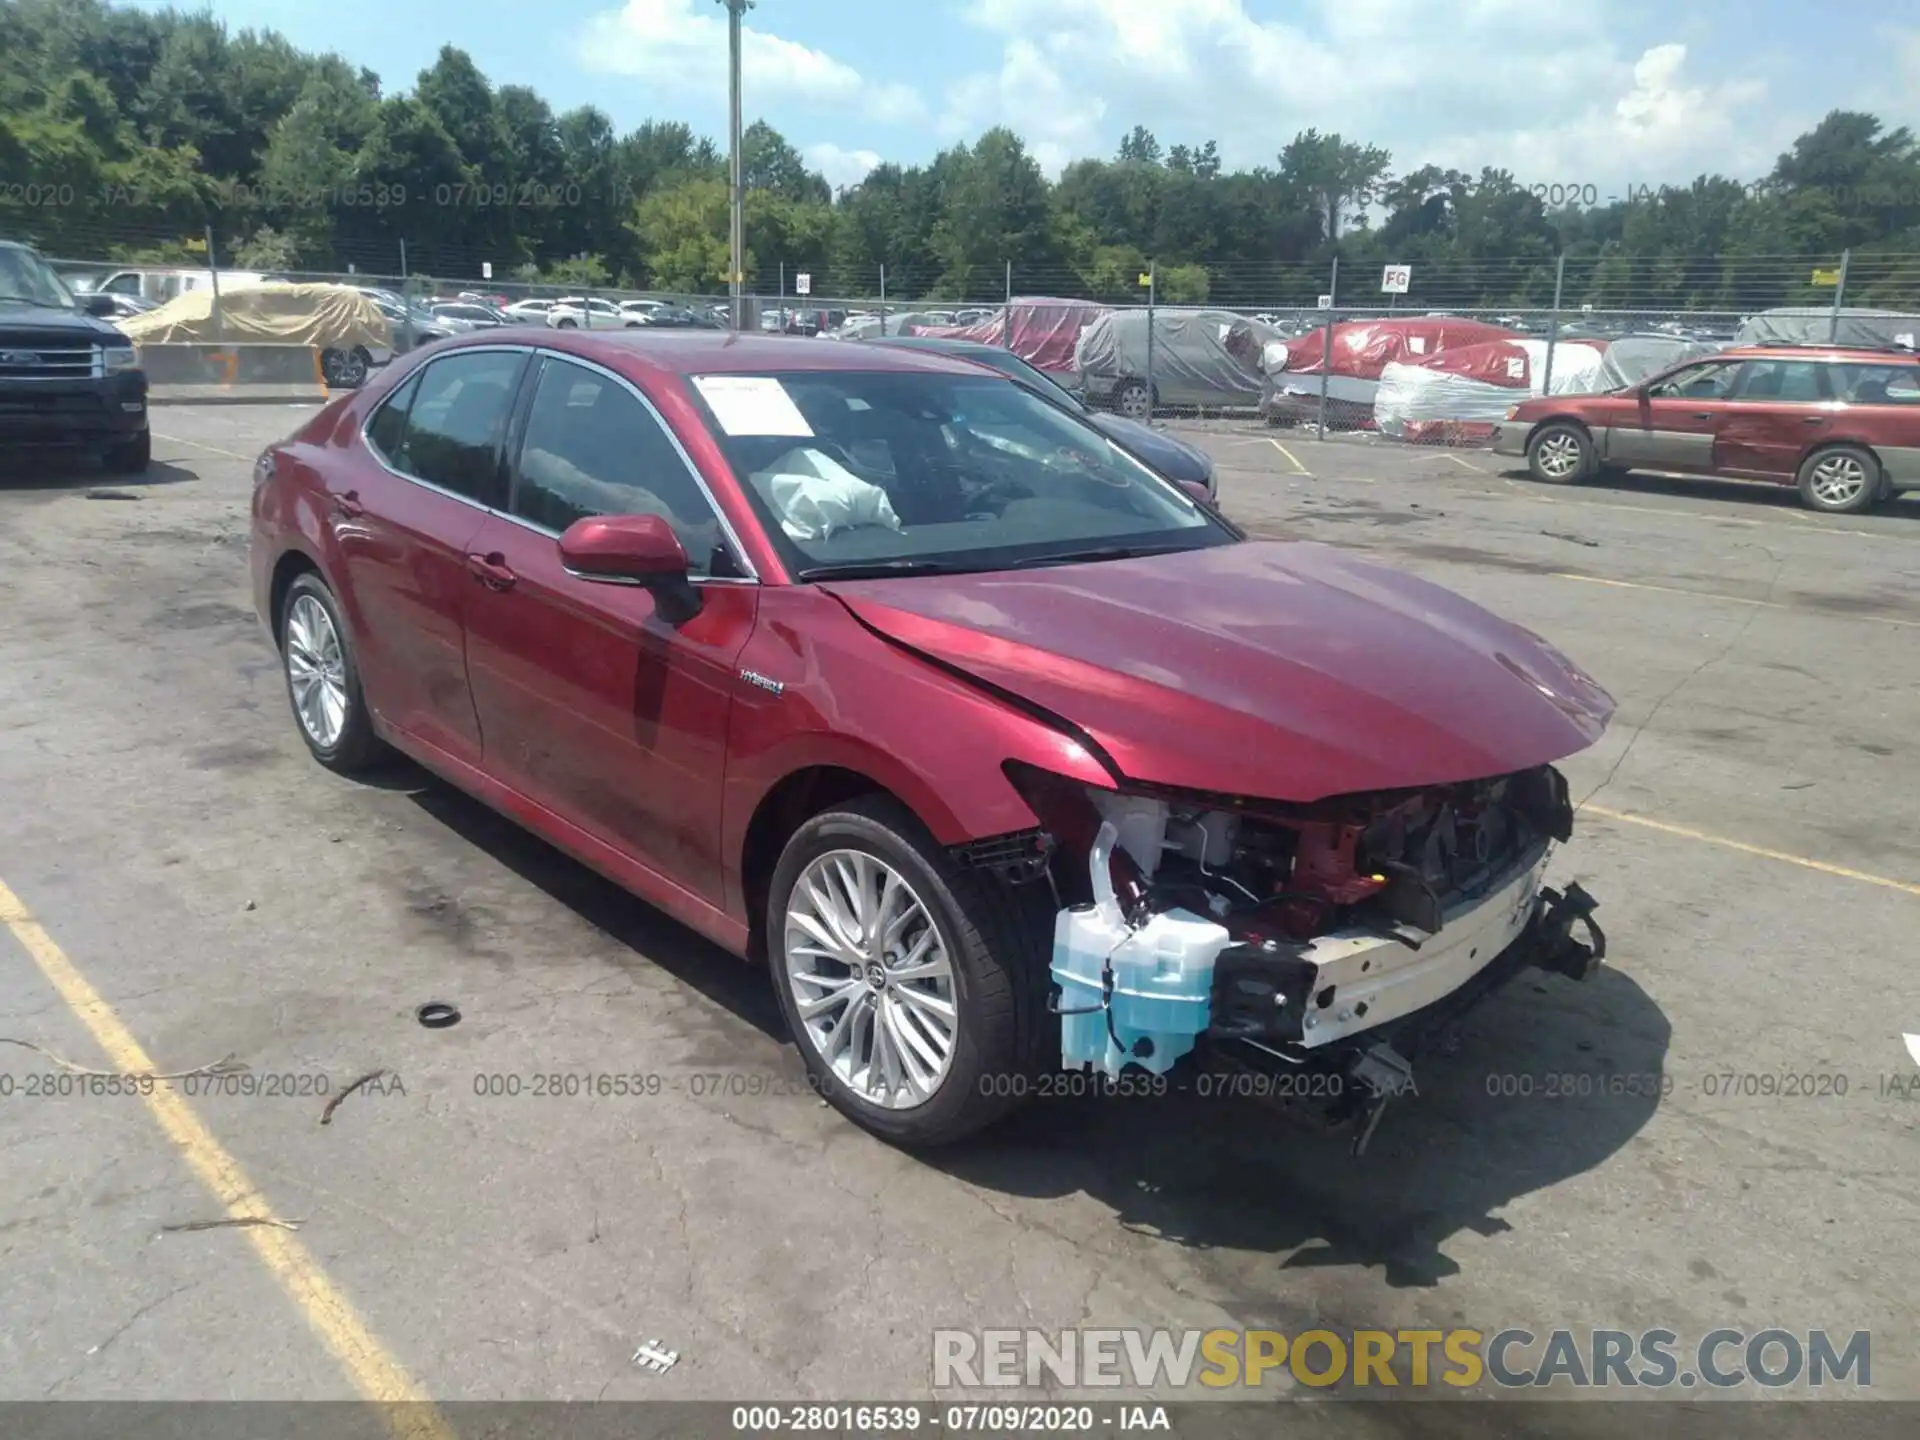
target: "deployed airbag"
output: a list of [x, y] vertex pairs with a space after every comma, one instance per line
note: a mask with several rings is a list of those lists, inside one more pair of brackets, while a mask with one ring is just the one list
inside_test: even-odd
[[886, 491], [851, 472], [820, 450], [809, 447], [797, 447], [783, 454], [771, 469], [753, 473], [751, 480], [773, 509], [785, 533], [796, 541], [818, 541], [850, 529], [878, 525], [898, 531], [903, 528]]

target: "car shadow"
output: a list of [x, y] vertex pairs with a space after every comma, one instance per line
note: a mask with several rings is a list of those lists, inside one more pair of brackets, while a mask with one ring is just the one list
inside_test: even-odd
[[633, 952], [632, 965], [657, 967], [782, 1045], [791, 1038], [762, 967], [745, 962], [472, 797], [407, 761], [364, 778], [384, 788], [404, 792], [423, 812]]
[[1162, 1098], [1079, 1097], [1035, 1102], [990, 1136], [931, 1158], [937, 1166], [981, 1188], [1041, 1199], [1083, 1192], [1109, 1205], [1123, 1226], [1196, 1249], [1285, 1254], [1284, 1269], [1377, 1268], [1394, 1288], [1431, 1287], [1461, 1269], [1444, 1247], [1461, 1232], [1493, 1237], [1515, 1228], [1499, 1213], [1523, 1196], [1596, 1168], [1629, 1143], [1658, 1108], [1670, 1028], [1662, 1012], [1637, 982], [1606, 967], [1585, 985], [1529, 972], [1466, 1018], [1453, 1053], [1426, 1056], [1414, 1068], [1419, 1093], [1390, 1105], [1363, 1156], [1351, 1155], [1351, 1135], [1332, 1134], [1240, 1095], [1207, 1094], [1196, 1080]]
[[26, 451], [0, 457], [0, 489], [22, 492], [102, 491], [127, 492], [199, 480], [199, 472], [184, 465], [163, 461], [152, 462], [142, 473], [130, 475], [109, 473], [96, 459], [82, 454], [53, 451], [39, 453]]
[[[1795, 486], [1706, 476], [1690, 477], [1629, 471], [1626, 475], [1592, 476], [1579, 483], [1578, 490], [1650, 497], [1660, 496], [1701, 501], [1721, 501], [1797, 512], [1808, 519], [1827, 518], [1842, 520], [1883, 517], [1920, 521], [1920, 492], [1906, 492], [1865, 511], [1826, 517], [1803, 506]], [[1524, 464], [1514, 464], [1500, 472], [1504, 478], [1534, 484]], [[1538, 488], [1547, 492], [1557, 487], [1543, 485]]]
[[[1596, 1168], [1633, 1140], [1658, 1107], [1671, 1028], [1657, 1003], [1626, 973], [1605, 966], [1584, 985], [1529, 970], [1462, 1020], [1443, 1049], [1415, 1065], [1417, 1093], [1390, 1106], [1364, 1155], [1353, 1157], [1349, 1134], [1330, 1134], [1242, 1094], [1203, 1093], [1204, 1083], [1187, 1076], [1158, 1095], [1035, 1098], [1000, 1125], [958, 1146], [920, 1154], [922, 1162], [982, 1189], [1041, 1200], [1083, 1193], [1101, 1202], [1129, 1229], [1196, 1250], [1285, 1254], [1286, 1269], [1377, 1268], [1394, 1287], [1431, 1287], [1461, 1268], [1444, 1247], [1462, 1232], [1493, 1237], [1515, 1228], [1499, 1213], [1522, 1197]], [[405, 761], [375, 781], [407, 795], [423, 812], [632, 951], [632, 966], [655, 965], [781, 1047], [792, 1039], [762, 967], [745, 963], [471, 797]], [[1243, 1299], [1251, 1313], [1272, 1298], [1254, 1286]]]

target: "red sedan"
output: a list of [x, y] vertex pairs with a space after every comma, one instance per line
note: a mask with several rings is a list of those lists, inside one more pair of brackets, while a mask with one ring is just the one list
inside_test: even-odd
[[1605, 950], [1583, 892], [1543, 887], [1547, 852], [1571, 832], [1572, 808], [1554, 762], [1593, 743], [1613, 712], [1610, 697], [1546, 642], [1440, 588], [1315, 545], [1250, 541], [1207, 503], [1142, 466], [1078, 416], [983, 368], [924, 352], [756, 336], [502, 329], [405, 357], [259, 457], [251, 513], [255, 602], [281, 656], [299, 734], [321, 764], [353, 772], [399, 750], [738, 954], [766, 961], [812, 1080], [851, 1119], [899, 1143], [942, 1143], [981, 1128], [1066, 1067], [1103, 1086], [1164, 1087], [1177, 1066], [1221, 1065], [1325, 1076], [1328, 1117], [1369, 1128], [1432, 1027], [1529, 964], [1584, 978]]

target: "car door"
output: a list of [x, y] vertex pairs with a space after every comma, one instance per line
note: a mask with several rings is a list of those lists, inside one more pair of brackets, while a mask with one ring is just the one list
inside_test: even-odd
[[[720, 822], [725, 745], [738, 656], [753, 627], [759, 590], [740, 548], [685, 453], [651, 403], [628, 381], [588, 362], [543, 356], [513, 442], [509, 506], [470, 542], [480, 583], [472, 587], [467, 616], [467, 662], [490, 774], [528, 798], [717, 906], [724, 904]], [[595, 515], [649, 513], [666, 517], [687, 549], [698, 612], [677, 624], [662, 616], [646, 588], [588, 581], [562, 566], [556, 538], [575, 521]]]
[[1741, 366], [1721, 420], [1715, 448], [1716, 467], [1726, 473], [1792, 482], [1808, 449], [1832, 432], [1840, 410], [1831, 393], [1829, 364], [1806, 359], [1754, 359]]
[[1616, 415], [1610, 402], [1602, 448], [1606, 461], [1623, 467], [1708, 473], [1713, 467], [1715, 440], [1740, 363], [1736, 360], [1710, 360], [1684, 367], [1624, 397]]
[[501, 443], [528, 351], [462, 350], [433, 361], [404, 383], [372, 414], [365, 431], [365, 454], [344, 489], [330, 483], [331, 522], [344, 573], [344, 593], [370, 706], [387, 722], [464, 763], [481, 762], [481, 734], [466, 675], [463, 610], [473, 588], [467, 557], [492, 505], [505, 502]]

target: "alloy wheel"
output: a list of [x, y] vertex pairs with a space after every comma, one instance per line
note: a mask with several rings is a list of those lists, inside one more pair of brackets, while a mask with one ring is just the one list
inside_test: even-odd
[[1548, 436], [1541, 441], [1536, 451], [1537, 462], [1541, 471], [1554, 479], [1566, 479], [1577, 473], [1582, 463], [1582, 452], [1578, 440], [1571, 434], [1562, 431]]
[[812, 860], [796, 880], [786, 908], [784, 963], [805, 1040], [850, 1092], [867, 1103], [889, 1110], [909, 1110], [930, 1101], [950, 1073], [959, 1034], [953, 963], [930, 910], [901, 873], [870, 852], [837, 848]]
[[1808, 482], [1813, 497], [1819, 504], [1831, 508], [1842, 508], [1856, 501], [1870, 482], [1866, 470], [1857, 458], [1844, 454], [1834, 454], [1821, 459], [1814, 468]]
[[1121, 414], [1126, 418], [1138, 421], [1145, 421], [1151, 416], [1151, 405], [1150, 393], [1145, 386], [1136, 383], [1125, 388], [1118, 397], [1118, 407]]
[[285, 630], [285, 663], [297, 718], [312, 743], [322, 750], [330, 750], [338, 743], [349, 719], [345, 656], [332, 617], [318, 599], [308, 594], [299, 594], [289, 608]]

